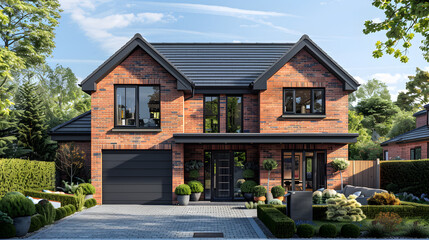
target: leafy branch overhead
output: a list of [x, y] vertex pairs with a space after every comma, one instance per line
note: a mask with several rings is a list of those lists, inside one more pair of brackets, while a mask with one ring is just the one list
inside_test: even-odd
[[420, 48], [423, 52], [424, 57], [429, 63], [429, 1], [405, 0], [374, 0], [372, 5], [384, 11], [385, 15], [385, 19], [380, 22], [369, 20], [365, 22], [364, 34], [367, 34], [386, 31], [387, 40], [383, 41], [377, 41], [376, 45], [376, 49], [373, 53], [373, 58], [378, 58], [382, 57], [384, 53], [388, 54], [400, 59], [401, 62], [406, 63], [409, 59], [407, 55], [408, 50], [412, 45], [411, 41], [415, 38], [415, 34], [419, 34], [423, 36]]

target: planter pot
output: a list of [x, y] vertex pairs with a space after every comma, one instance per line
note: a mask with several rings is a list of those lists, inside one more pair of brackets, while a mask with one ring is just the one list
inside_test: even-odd
[[90, 199], [94, 198], [93, 197], [93, 194], [90, 194], [85, 196], [85, 200]]
[[268, 203], [272, 200], [274, 199], [272, 193], [267, 193], [267, 197], [266, 195], [267, 199], [267, 203]]
[[252, 201], [253, 199], [253, 193], [244, 193], [243, 196], [246, 201]]
[[27, 234], [30, 227], [31, 221], [31, 216], [25, 216], [23, 217], [18, 217], [13, 219], [13, 225], [15, 226], [16, 230], [16, 236], [19, 237], [25, 236]]
[[179, 205], [183, 205], [185, 206], [189, 204], [190, 196], [191, 195], [178, 195], [177, 197], [178, 203]]
[[283, 202], [284, 200], [284, 196], [281, 196], [274, 199], [277, 199]]
[[201, 196], [201, 192], [199, 193], [191, 193], [190, 198], [191, 201], [199, 201], [199, 200]]
[[265, 202], [266, 201], [266, 197], [264, 196], [260, 197], [254, 197], [254, 201], [256, 202], [263, 201]]

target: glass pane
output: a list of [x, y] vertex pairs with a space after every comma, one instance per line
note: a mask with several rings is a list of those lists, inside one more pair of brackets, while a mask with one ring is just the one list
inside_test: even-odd
[[295, 92], [296, 109], [296, 113], [301, 114], [306, 114], [311, 113], [311, 89], [296, 89]]
[[219, 100], [217, 96], [206, 96], [205, 99], [205, 114], [208, 115], [218, 115], [218, 106]]
[[313, 95], [314, 101], [314, 113], [322, 113], [324, 112], [323, 97], [324, 94], [322, 93], [325, 91], [321, 90], [315, 90], [313, 91], [314, 97]]
[[305, 152], [305, 156], [306, 162], [305, 161], [306, 169], [305, 167], [306, 179], [305, 178], [306, 182], [305, 184], [306, 188], [307, 191], [311, 191], [313, 188], [313, 161], [314, 153], [312, 152]]
[[125, 100], [125, 88], [121, 87], [119, 89], [119, 86], [116, 90], [116, 124], [119, 125], [125, 125], [125, 107], [126, 109]]
[[246, 153], [244, 152], [235, 152], [233, 153], [234, 159], [234, 198], [242, 198], [241, 191], [240, 187], [244, 181], [243, 174], [246, 162]]
[[284, 163], [283, 168], [283, 183], [285, 187], [287, 190], [291, 190], [292, 170], [292, 153], [290, 152], [284, 152], [283, 159]]
[[420, 159], [421, 159], [421, 148], [419, 147], [415, 149], [415, 156], [417, 160]]
[[285, 106], [284, 107], [284, 112], [294, 113], [293, 106], [293, 90], [285, 90], [284, 97], [285, 97], [284, 102]]
[[302, 167], [301, 169], [302, 164], [303, 154], [302, 152], [295, 152], [294, 159], [295, 164], [294, 167], [295, 185], [295, 189], [292, 190], [301, 191], [303, 190], [303, 182], [301, 177]]
[[219, 112], [218, 105], [219, 101], [219, 97], [215, 96], [205, 96], [204, 98], [205, 104], [204, 117], [205, 133], [219, 133], [219, 124], [218, 120], [219, 116], [218, 117]]
[[410, 152], [410, 159], [413, 160], [415, 159], [415, 153], [414, 149], [411, 149]]
[[204, 197], [206, 200], [210, 200], [211, 198], [211, 152], [205, 152], [204, 155]]
[[127, 86], [126, 91], [126, 102], [125, 121], [125, 125], [130, 126], [134, 126], [136, 123], [136, 118], [135, 113], [136, 111], [135, 106], [136, 102], [135, 93], [136, 89], [134, 88], [128, 88]]
[[228, 105], [227, 108], [228, 114], [227, 112], [228, 117], [227, 126], [227, 132], [230, 133], [238, 133], [242, 132], [242, 97], [228, 97], [227, 100]]
[[145, 86], [143, 87], [139, 87], [139, 126], [146, 128], [160, 128], [160, 95], [159, 86]]

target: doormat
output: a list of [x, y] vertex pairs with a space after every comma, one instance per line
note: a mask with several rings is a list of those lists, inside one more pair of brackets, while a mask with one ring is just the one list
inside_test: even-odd
[[221, 232], [195, 232], [193, 236], [195, 238], [223, 238], [224, 236], [225, 235]]

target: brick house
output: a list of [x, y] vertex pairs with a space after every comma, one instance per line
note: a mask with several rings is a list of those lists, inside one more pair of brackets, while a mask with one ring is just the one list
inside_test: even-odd
[[[339, 174], [333, 172], [329, 164], [334, 158], [348, 158], [348, 143], [356, 142], [357, 134], [348, 133], [348, 94], [356, 90], [359, 84], [305, 34], [297, 43], [148, 43], [137, 33], [133, 38], [84, 80], [80, 83], [83, 90], [91, 95], [92, 106], [89, 115], [92, 123], [85, 125], [79, 123], [80, 116], [66, 124], [73, 131], [91, 136], [86, 143], [90, 147], [91, 177], [97, 192], [95, 197], [99, 203], [171, 204], [175, 200], [174, 191], [175, 187], [189, 180], [189, 174], [184, 169], [185, 163], [193, 160], [203, 162], [198, 179], [204, 184], [203, 200], [235, 200], [241, 198], [239, 185], [243, 178], [242, 174], [245, 169], [253, 169], [256, 174], [255, 180], [261, 184], [267, 184], [267, 171], [262, 169], [262, 160], [270, 158], [278, 162], [279, 167], [271, 173], [270, 186], [281, 185], [290, 190], [311, 190], [319, 188], [339, 188]], [[70, 133], [66, 135], [52, 131], [53, 136], [62, 137], [62, 141], [75, 141], [80, 134]]]
[[381, 143], [383, 150], [383, 160], [389, 160], [400, 159], [413, 160], [424, 159], [429, 158], [429, 116], [428, 112], [429, 108], [429, 104], [424, 106], [425, 109], [415, 113], [413, 116], [416, 117], [416, 129], [410, 131], [395, 137], [385, 142]]

